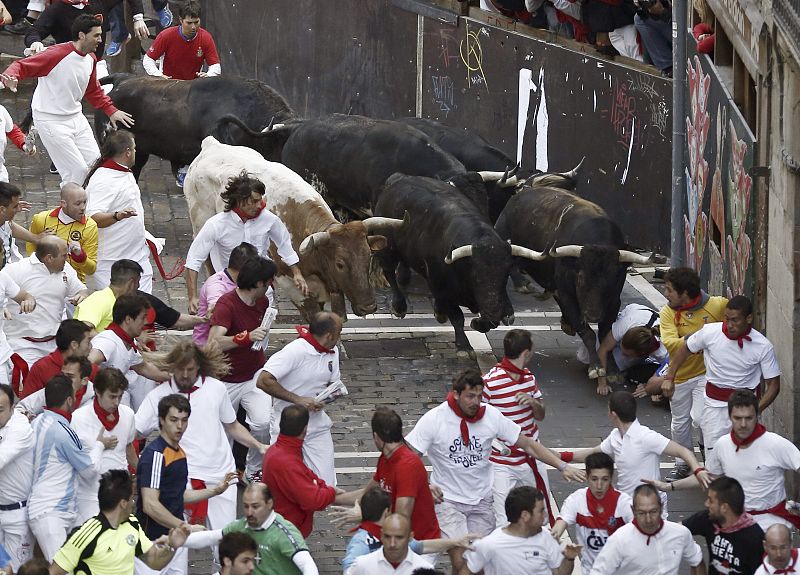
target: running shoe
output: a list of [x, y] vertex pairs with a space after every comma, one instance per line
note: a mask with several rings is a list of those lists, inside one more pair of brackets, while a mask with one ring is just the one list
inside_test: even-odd
[[51, 162], [51, 164], [49, 168], [49, 172], [52, 174], [57, 174], [59, 173], [54, 163]]
[[671, 482], [679, 480], [687, 477], [692, 473], [688, 465], [684, 463], [676, 463], [666, 479], [667, 482]]
[[112, 57], [116, 56], [121, 53], [122, 48], [131, 40], [131, 36], [129, 33], [126, 38], [122, 42], [118, 42], [113, 39], [106, 48], [105, 53], [105, 57]]
[[172, 23], [173, 15], [168, 4], [161, 10], [158, 10], [157, 13], [161, 27], [165, 28], [169, 27]]

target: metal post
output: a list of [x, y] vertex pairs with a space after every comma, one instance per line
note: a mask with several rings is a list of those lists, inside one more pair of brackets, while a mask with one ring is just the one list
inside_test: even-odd
[[672, 137], [672, 179], [671, 202], [671, 229], [670, 262], [672, 267], [684, 265], [683, 247], [684, 243], [683, 206], [685, 193], [684, 170], [684, 150], [686, 143], [685, 114], [685, 103], [687, 84], [686, 44], [687, 40], [687, 9], [686, 0], [673, 0], [672, 32], [673, 46], [673, 96], [672, 119], [673, 124]]

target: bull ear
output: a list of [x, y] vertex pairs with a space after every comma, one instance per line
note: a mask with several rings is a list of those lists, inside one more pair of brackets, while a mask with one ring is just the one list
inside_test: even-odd
[[381, 235], [372, 235], [367, 237], [367, 241], [371, 251], [374, 252], [379, 251], [385, 249], [388, 245], [388, 241], [386, 237]]

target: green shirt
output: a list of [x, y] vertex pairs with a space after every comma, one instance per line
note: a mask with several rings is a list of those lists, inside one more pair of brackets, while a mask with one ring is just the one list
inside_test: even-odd
[[257, 575], [293, 575], [302, 573], [292, 560], [295, 554], [301, 551], [308, 551], [308, 547], [297, 528], [278, 513], [274, 513], [274, 520], [266, 529], [256, 528], [250, 528], [244, 518], [229, 524], [223, 529], [223, 534], [234, 532], [244, 532], [251, 536], [259, 546], [260, 563], [256, 567], [253, 573]]

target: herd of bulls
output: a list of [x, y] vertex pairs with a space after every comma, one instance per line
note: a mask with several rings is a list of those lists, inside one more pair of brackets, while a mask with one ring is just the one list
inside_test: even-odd
[[[627, 250], [622, 231], [599, 206], [570, 192], [576, 185], [577, 168], [569, 173], [521, 173], [512, 160], [478, 136], [417, 117], [392, 121], [336, 114], [316, 119], [299, 119], [282, 96], [260, 81], [225, 77], [206, 78], [188, 82], [114, 74], [103, 81], [114, 84], [111, 100], [136, 118], [137, 161], [133, 171], [138, 176], [151, 153], [170, 161], [174, 169], [191, 163], [184, 187], [195, 231], [222, 206], [219, 196], [228, 179], [244, 170], [265, 182], [267, 206], [283, 220], [290, 232], [314, 298], [303, 298], [290, 281], [279, 282], [304, 315], [329, 301], [333, 310], [343, 314], [347, 297], [355, 314], [371, 314], [377, 308], [369, 279], [370, 259], [379, 264], [392, 290], [391, 312], [402, 318], [408, 308], [403, 290], [412, 269], [425, 278], [432, 295], [436, 320], [453, 324], [458, 353], [474, 354], [465, 333], [462, 306], [477, 314], [470, 326], [481, 333], [515, 320], [506, 285], [511, 274], [518, 284], [524, 272], [555, 297], [562, 311], [562, 330], [580, 335], [591, 355], [590, 373], [597, 374], [596, 335], [588, 323], [597, 321], [601, 338], [616, 318], [628, 264], [650, 261], [645, 257]], [[353, 219], [345, 224], [336, 219], [333, 211]], [[108, 126], [97, 125], [99, 139]]]

